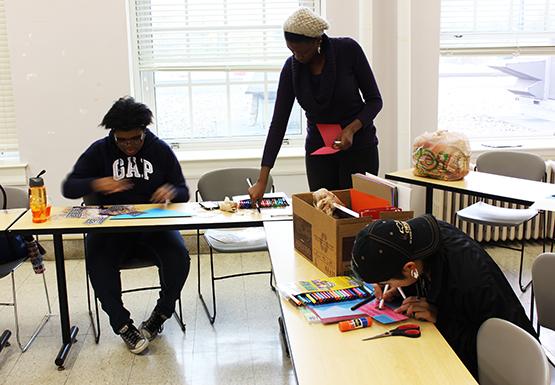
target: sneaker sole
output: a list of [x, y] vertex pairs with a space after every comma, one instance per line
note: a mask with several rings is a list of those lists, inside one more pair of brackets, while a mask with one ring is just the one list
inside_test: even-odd
[[140, 346], [133, 349], [130, 349], [131, 352], [135, 354], [139, 354], [141, 353], [148, 347], [149, 343], [148, 339], [143, 342], [145, 343]]

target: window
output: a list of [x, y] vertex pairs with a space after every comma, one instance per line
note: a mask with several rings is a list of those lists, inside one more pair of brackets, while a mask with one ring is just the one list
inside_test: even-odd
[[[279, 74], [285, 60], [290, 55], [283, 38], [282, 23], [298, 6], [306, 6], [316, 11], [320, 1], [294, 0], [136, 0], [132, 3], [135, 67], [137, 96], [154, 110], [157, 134], [176, 146], [205, 142], [211, 145], [220, 141], [224, 146], [235, 145], [260, 147], [265, 137], [272, 115]], [[287, 130], [287, 138], [295, 139], [301, 137], [303, 132], [301, 108], [295, 103]]]
[[18, 145], [16, 128], [15, 123], [15, 111], [11, 78], [10, 59], [8, 44], [7, 30], [4, 3], [4, 0], [0, 0], [0, 93], [0, 160], [7, 159], [18, 159]]
[[555, 0], [442, 0], [440, 45], [441, 51], [439, 74], [439, 105], [438, 128], [464, 132], [471, 138], [490, 138], [555, 137]]

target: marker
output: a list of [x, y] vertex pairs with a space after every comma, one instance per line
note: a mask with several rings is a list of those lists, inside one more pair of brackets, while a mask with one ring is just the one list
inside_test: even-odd
[[372, 301], [375, 297], [372, 293], [370, 296], [359, 302], [353, 306], [351, 308], [352, 312], [353, 311], [368, 303]]
[[[252, 187], [253, 186], [250, 177], [249, 179], [247, 176], [246, 181], [249, 187]], [[258, 212], [261, 213], [259, 204], [257, 203], [259, 202], [254, 202], [254, 204]]]
[[403, 299], [406, 299], [407, 298], [404, 292], [401, 287], [397, 287], [398, 292], [399, 292]]
[[382, 298], [380, 300], [378, 309], [379, 308], [381, 310], [383, 309], [384, 299], [384, 294], [387, 292], [389, 288], [389, 284], [386, 284], [382, 293]]
[[168, 205], [170, 201], [169, 199], [165, 199], [164, 205], [164, 209], [167, 209], [168, 207]]

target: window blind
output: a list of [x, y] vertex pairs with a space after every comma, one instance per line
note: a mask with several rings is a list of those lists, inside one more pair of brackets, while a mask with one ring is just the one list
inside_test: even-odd
[[488, 51], [495, 53], [534, 53], [551, 54], [555, 53], [555, 0], [442, 0], [441, 7], [441, 25], [440, 46], [443, 53], [449, 52], [464, 53], [478, 53]]
[[15, 123], [15, 111], [11, 78], [10, 59], [8, 44], [6, 20], [4, 4], [4, 0], [0, 0], [0, 159], [4, 156], [6, 152], [13, 152], [18, 150], [18, 144]]
[[317, 0], [134, 0], [135, 41], [137, 52], [138, 67], [140, 71], [185, 70], [229, 70], [233, 69], [254, 70], [273, 70], [281, 68], [285, 57], [289, 55], [283, 38], [282, 25], [285, 19], [301, 5], [316, 11]]

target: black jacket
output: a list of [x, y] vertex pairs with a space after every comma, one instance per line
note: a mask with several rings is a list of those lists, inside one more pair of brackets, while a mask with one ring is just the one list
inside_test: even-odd
[[537, 338], [537, 335], [520, 302], [501, 270], [485, 250], [476, 242], [452, 225], [439, 221], [441, 240], [437, 253], [425, 259], [425, 269], [429, 276], [426, 293], [427, 301], [438, 306], [437, 328], [472, 374], [477, 378], [477, 363], [476, 340], [478, 330], [483, 322], [494, 317], [507, 320], [524, 329]]

